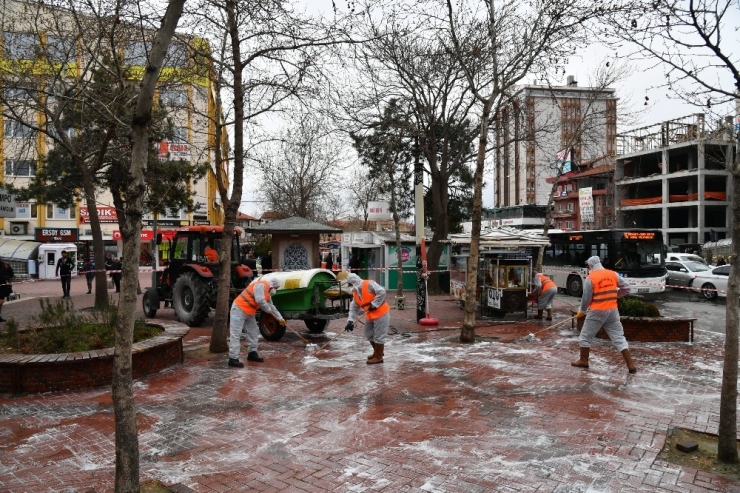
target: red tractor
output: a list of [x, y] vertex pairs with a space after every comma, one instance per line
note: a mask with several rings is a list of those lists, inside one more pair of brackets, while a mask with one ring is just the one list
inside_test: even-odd
[[[223, 226], [189, 226], [177, 229], [173, 238], [166, 241], [169, 247], [167, 268], [156, 276], [156, 286], [147, 288], [143, 296], [143, 310], [146, 317], [153, 318], [160, 307], [160, 303], [164, 301], [164, 308], [172, 307], [179, 321], [192, 327], [199, 326], [215, 307], [220, 264], [213, 259], [211, 248], [218, 253], [223, 236]], [[231, 280], [229, 297], [230, 303], [251, 281], [254, 277], [252, 270], [239, 263], [239, 236], [241, 232], [237, 229], [232, 236], [231, 247]], [[157, 244], [162, 244], [162, 237], [158, 234]]]

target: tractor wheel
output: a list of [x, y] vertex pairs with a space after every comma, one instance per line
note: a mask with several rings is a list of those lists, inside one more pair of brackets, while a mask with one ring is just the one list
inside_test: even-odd
[[202, 323], [209, 313], [211, 302], [208, 285], [204, 280], [192, 272], [185, 272], [176, 281], [173, 291], [173, 307], [178, 320], [186, 324], [191, 327], [197, 327]]
[[329, 321], [320, 319], [305, 319], [305, 324], [309, 331], [309, 332], [318, 334], [319, 333], [323, 333], [328, 325]]
[[156, 315], [158, 307], [158, 303], [155, 303], [154, 299], [152, 299], [156, 297], [151, 292], [152, 287], [148, 289], [146, 289], [143, 295], [142, 302], [144, 315], [148, 318], [154, 318]]
[[258, 319], [258, 327], [261, 334], [266, 340], [276, 341], [282, 338], [285, 333], [286, 328], [279, 324], [278, 320], [273, 315], [261, 313]]
[[582, 296], [583, 284], [581, 277], [576, 275], [573, 275], [568, 278], [567, 285], [567, 291], [569, 295], [576, 297]]

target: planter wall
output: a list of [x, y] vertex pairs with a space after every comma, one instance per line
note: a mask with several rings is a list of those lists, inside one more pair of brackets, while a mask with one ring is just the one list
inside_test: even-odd
[[[29, 355], [17, 354], [0, 354], [0, 393], [9, 393], [13, 394], [76, 390], [111, 384], [114, 348], [78, 353]], [[156, 373], [177, 363], [182, 363], [184, 358], [182, 339], [190, 330], [187, 325], [176, 322], [163, 322], [151, 324], [164, 328], [164, 332], [153, 338], [132, 345], [132, 366], [133, 378], [139, 378]]]
[[[693, 342], [693, 331], [695, 318], [663, 317], [620, 317], [626, 339], [632, 342]], [[602, 327], [596, 335], [596, 338], [609, 339], [606, 333]], [[585, 318], [577, 318], [576, 328], [580, 332]]]

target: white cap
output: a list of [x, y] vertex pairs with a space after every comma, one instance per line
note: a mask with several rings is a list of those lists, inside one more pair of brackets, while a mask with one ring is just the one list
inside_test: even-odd
[[280, 288], [280, 281], [276, 278], [270, 278], [269, 281], [270, 287], [274, 288], [276, 290]]
[[589, 258], [588, 257], [587, 262], [586, 262], [588, 266], [594, 267], [602, 263], [598, 256], [593, 256]]
[[362, 283], [362, 279], [356, 274], [352, 273], [348, 275], [346, 280], [348, 284], [354, 286], [359, 285]]

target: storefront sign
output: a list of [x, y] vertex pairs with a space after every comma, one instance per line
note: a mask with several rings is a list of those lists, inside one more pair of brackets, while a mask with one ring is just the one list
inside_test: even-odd
[[189, 161], [190, 159], [189, 143], [175, 143], [167, 141], [161, 141], [159, 145], [159, 160], [169, 160], [173, 161], [180, 160]]
[[[140, 233], [140, 239], [142, 242], [147, 241], [151, 241], [155, 238], [152, 230], [142, 230]], [[123, 240], [121, 232], [118, 230], [114, 230], [112, 233], [112, 239], [115, 241], [121, 241]]]
[[5, 218], [16, 218], [16, 200], [14, 195], [8, 193], [6, 189], [0, 187], [0, 217]]
[[[190, 222], [187, 220], [168, 220], [159, 219], [155, 222], [159, 226], [177, 227], [190, 225]], [[148, 219], [150, 220], [144, 220], [141, 222], [145, 225], [150, 226], [154, 224], [154, 220]]]
[[579, 188], [579, 205], [581, 217], [581, 223], [594, 222], [594, 208], [592, 192], [592, 187], [588, 187], [584, 188]]
[[[117, 223], [118, 221], [116, 207], [100, 206], [95, 209], [97, 209], [98, 219], [100, 223]], [[88, 207], [80, 207], [79, 211], [80, 219], [80, 223], [86, 224], [90, 222], [90, 218], [89, 211]]]
[[79, 237], [79, 232], [78, 228], [35, 228], [35, 232], [34, 236], [36, 241], [44, 243], [53, 242], [77, 242]]
[[390, 204], [387, 202], [383, 202], [378, 201], [374, 202], [368, 202], [367, 215], [368, 220], [387, 220], [392, 218], [392, 214], [390, 210]]
[[209, 225], [212, 223], [208, 220], [194, 219], [193, 222], [194, 225]]

